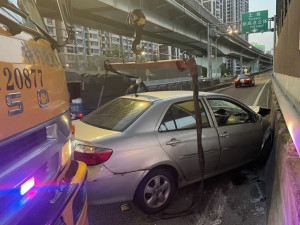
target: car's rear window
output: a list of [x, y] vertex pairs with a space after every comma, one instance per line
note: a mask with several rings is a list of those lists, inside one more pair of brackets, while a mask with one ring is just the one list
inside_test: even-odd
[[251, 77], [248, 75], [241, 75], [240, 77], [241, 79], [245, 79]]
[[119, 131], [123, 131], [129, 126], [142, 114], [153, 104], [150, 102], [141, 100], [124, 98], [117, 98], [107, 103], [100, 107], [81, 119], [81, 121], [90, 125], [110, 130]]

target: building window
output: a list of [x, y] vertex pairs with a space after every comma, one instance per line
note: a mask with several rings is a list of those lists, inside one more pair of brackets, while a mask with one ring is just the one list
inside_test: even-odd
[[99, 50], [97, 49], [91, 49], [91, 53], [94, 54], [99, 54]]
[[74, 55], [68, 55], [68, 60], [73, 61], [74, 59]]
[[94, 41], [89, 42], [91, 43], [91, 46], [98, 46], [98, 42]]
[[73, 53], [73, 47], [69, 47], [68, 45], [67, 50], [68, 53]]
[[46, 20], [48, 25], [53, 25], [52, 20], [53, 19], [47, 18], [47, 20]]
[[82, 38], [83, 37], [82, 32], [78, 32], [77, 30], [76, 35], [77, 38]]
[[71, 63], [69, 65], [70, 70], [71, 69], [75, 69], [76, 68], [75, 64]]
[[97, 39], [98, 37], [98, 35], [96, 34], [90, 34], [90, 38]]
[[54, 34], [54, 28], [52, 27], [47, 27], [48, 31], [50, 34]]

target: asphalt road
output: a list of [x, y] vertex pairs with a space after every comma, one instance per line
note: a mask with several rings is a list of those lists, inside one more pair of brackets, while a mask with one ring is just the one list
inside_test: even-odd
[[[189, 215], [165, 220], [159, 219], [155, 217], [150, 218], [136, 208], [131, 202], [127, 203], [129, 209], [122, 211], [121, 207], [122, 203], [106, 205], [90, 206], [88, 208], [89, 223], [92, 225], [127, 225], [131, 224], [138, 225], [229, 225], [266, 225], [267, 221], [265, 195], [264, 174], [264, 165], [250, 164], [236, 170], [231, 171], [209, 179], [205, 180], [201, 212], [195, 212]], [[268, 97], [270, 82], [269, 83], [271, 73], [256, 76], [256, 85], [252, 87], [235, 88], [233, 85], [229, 87], [215, 91], [229, 95], [243, 102], [247, 105], [258, 105], [267, 107]], [[199, 187], [199, 183], [195, 183], [178, 191], [174, 200], [171, 205], [169, 210], [182, 210], [190, 205], [194, 200], [194, 193]]]

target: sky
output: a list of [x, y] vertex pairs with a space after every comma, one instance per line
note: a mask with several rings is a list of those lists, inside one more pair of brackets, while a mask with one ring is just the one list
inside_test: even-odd
[[[268, 10], [268, 16], [269, 18], [274, 16], [276, 13], [276, 0], [249, 0], [249, 12], [253, 12], [257, 11]], [[265, 45], [265, 50], [268, 51], [272, 49], [273, 49], [273, 32], [265, 32], [263, 33], [249, 34], [249, 42], [257, 42], [257, 44], [261, 45]], [[272, 29], [273, 27], [273, 22], [272, 24]]]

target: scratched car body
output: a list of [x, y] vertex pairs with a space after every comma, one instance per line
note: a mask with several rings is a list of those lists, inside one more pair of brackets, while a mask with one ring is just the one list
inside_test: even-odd
[[[182, 187], [200, 180], [195, 118], [194, 114], [193, 95], [191, 91], [166, 91], [164, 92], [151, 92], [135, 95], [122, 96], [102, 106], [80, 120], [73, 121], [75, 126], [74, 155], [75, 159], [85, 161], [88, 165], [88, 174], [87, 183], [89, 204], [102, 204], [133, 200], [136, 205], [147, 214], [157, 213], [166, 207], [170, 201], [176, 188]], [[205, 158], [205, 178], [210, 177], [240, 166], [256, 159], [259, 155], [261, 149], [264, 131], [268, 125], [268, 119], [257, 113], [247, 106], [233, 98], [226, 95], [203, 92], [199, 92], [199, 103], [202, 110], [202, 142]]]

